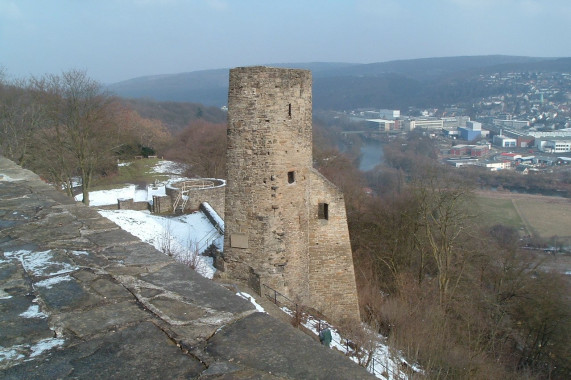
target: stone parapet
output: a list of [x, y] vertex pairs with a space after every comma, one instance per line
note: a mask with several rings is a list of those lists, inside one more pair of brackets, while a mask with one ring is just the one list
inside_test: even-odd
[[241, 379], [357, 379], [374, 378], [363, 369], [333, 350], [326, 350], [314, 340], [288, 325], [258, 311], [248, 302], [222, 286], [204, 278], [121, 229], [112, 222], [99, 215], [97, 211], [73, 200], [41, 181], [37, 175], [0, 156], [0, 379], [103, 378], [127, 378], [150, 379], [162, 378]]

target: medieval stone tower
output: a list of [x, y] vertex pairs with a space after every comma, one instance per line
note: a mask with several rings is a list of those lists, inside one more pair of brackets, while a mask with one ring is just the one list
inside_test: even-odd
[[228, 111], [227, 181], [225, 203], [224, 265], [228, 276], [252, 283], [266, 284], [291, 298], [321, 311], [335, 320], [346, 318], [359, 319], [359, 311], [354, 271], [343, 196], [337, 188], [312, 167], [312, 74], [306, 70], [259, 67], [243, 67], [230, 70]]

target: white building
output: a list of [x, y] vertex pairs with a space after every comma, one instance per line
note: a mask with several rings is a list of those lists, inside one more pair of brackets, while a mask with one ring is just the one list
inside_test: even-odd
[[379, 114], [380, 119], [394, 120], [398, 118], [400, 118], [400, 110], [380, 109]]
[[480, 122], [472, 121], [467, 121], [466, 124], [466, 128], [467, 128], [473, 131], [481, 131], [481, 124]]
[[442, 119], [444, 128], [453, 129], [451, 128], [465, 127], [467, 121], [471, 121], [469, 116], [455, 116], [453, 117], [443, 117]]
[[517, 140], [503, 135], [497, 135], [493, 137], [493, 144], [500, 147], [505, 148], [509, 148], [518, 146], [517, 145]]
[[564, 128], [566, 129], [561, 129], [547, 132], [531, 131], [530, 130], [527, 134], [536, 138], [555, 138], [560, 137], [567, 138], [571, 138], [571, 128]]
[[395, 121], [393, 120], [381, 119], [367, 119], [366, 121], [370, 128], [374, 129], [378, 129], [379, 132], [383, 132], [393, 130], [395, 129]]
[[494, 126], [512, 128], [517, 129], [529, 126], [529, 121], [525, 121], [511, 120], [512, 119], [505, 120], [495, 119], [494, 118], [493, 123]]
[[562, 153], [571, 152], [571, 139], [536, 139], [536, 147], [541, 151], [549, 153]]
[[492, 171], [502, 170], [510, 168], [512, 166], [510, 162], [491, 162], [487, 161], [485, 162], [480, 162], [476, 165], [478, 166], [486, 168]]
[[417, 119], [413, 120], [404, 120], [404, 127], [405, 131], [411, 131], [417, 128], [422, 129], [443, 129], [443, 120], [439, 119]]

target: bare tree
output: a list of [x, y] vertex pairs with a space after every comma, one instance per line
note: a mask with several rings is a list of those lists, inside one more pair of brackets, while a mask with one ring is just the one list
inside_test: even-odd
[[44, 94], [44, 101], [48, 109], [52, 127], [47, 130], [43, 137], [48, 145], [46, 149], [57, 163], [61, 170], [57, 176], [64, 185], [70, 184], [72, 176], [76, 175], [80, 177], [84, 204], [89, 204], [89, 190], [92, 183], [93, 175], [113, 158], [113, 149], [120, 145], [118, 139], [120, 127], [116, 124], [114, 101], [108, 94], [104, 93], [98, 83], [87, 76], [85, 72], [71, 69], [60, 76], [51, 75], [40, 79], [34, 79], [35, 87]]
[[419, 207], [418, 211], [420, 226], [415, 236], [419, 241], [424, 242], [436, 266], [441, 305], [445, 302], [450, 292], [456, 288], [462, 276], [466, 264], [467, 242], [469, 241], [470, 223], [475, 218], [475, 213], [470, 213], [470, 201], [472, 194], [470, 186], [460, 177], [442, 167], [432, 166], [426, 166], [421, 169], [421, 174], [414, 179], [412, 185], [412, 190], [416, 195]]
[[130, 143], [134, 147], [138, 148], [139, 150], [143, 147], [149, 147], [155, 149], [162, 149], [168, 145], [172, 137], [166, 126], [160, 120], [154, 119], [143, 118], [135, 111], [131, 109], [123, 107], [120, 113], [120, 120], [125, 132], [129, 136], [126, 136], [125, 141]]
[[342, 320], [339, 328], [343, 336], [347, 341], [347, 345], [353, 350], [351, 353], [357, 360], [360, 366], [367, 368], [373, 359], [376, 350], [380, 343], [379, 333], [377, 333], [378, 327], [374, 321], [372, 321], [370, 326], [350, 320]]
[[45, 125], [47, 117], [47, 110], [41, 103], [37, 101], [37, 93], [33, 91], [28, 81], [21, 80], [13, 83], [3, 83], [0, 77], [0, 144], [3, 154], [15, 161], [20, 165], [26, 165], [27, 161], [30, 157], [30, 148], [37, 131]]
[[170, 159], [177, 160], [189, 164], [192, 172], [191, 175], [197, 175], [205, 177], [214, 177], [219, 178], [225, 176], [226, 146], [226, 124], [214, 124], [202, 120], [198, 120], [191, 123], [187, 128], [177, 135], [172, 147], [166, 152], [166, 156]]

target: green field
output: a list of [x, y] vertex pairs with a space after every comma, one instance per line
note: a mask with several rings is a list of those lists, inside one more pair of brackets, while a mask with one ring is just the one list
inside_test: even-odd
[[535, 233], [544, 238], [556, 236], [562, 238], [571, 238], [571, 201], [563, 202], [556, 200], [530, 201], [518, 199], [516, 203], [522, 217], [533, 229]]
[[518, 229], [524, 227], [524, 223], [518, 214], [511, 200], [512, 199], [500, 199], [481, 196], [476, 197], [476, 201], [479, 207], [479, 217], [482, 223], [487, 226], [492, 226], [496, 224], [501, 224], [514, 227]]
[[523, 194], [477, 194], [476, 201], [479, 207], [479, 216], [482, 224], [489, 226], [500, 224], [514, 227], [525, 232], [545, 238], [556, 236], [564, 238], [571, 238], [571, 200], [563, 198], [542, 196], [531, 196]]
[[134, 184], [147, 184], [152, 183], [156, 180], [160, 182], [169, 178], [168, 174], [157, 173], [151, 170], [161, 160], [154, 158], [150, 159], [140, 159], [132, 161], [126, 166], [119, 166], [118, 173], [103, 178], [99, 178], [92, 188], [92, 190], [103, 190], [115, 188], [129, 183]]

